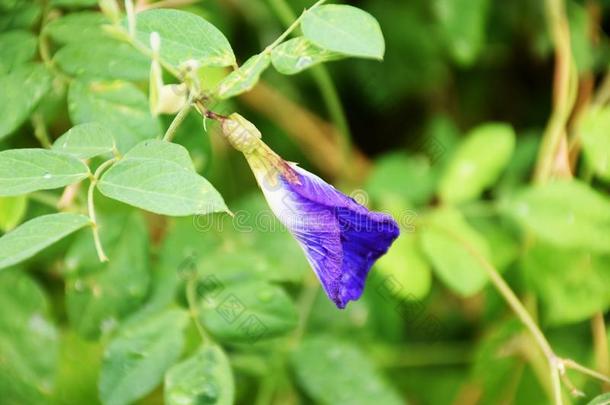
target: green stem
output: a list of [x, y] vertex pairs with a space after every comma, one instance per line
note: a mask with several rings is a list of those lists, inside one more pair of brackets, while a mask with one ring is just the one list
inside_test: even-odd
[[555, 405], [562, 405], [560, 373], [561, 361], [555, 354], [548, 341], [532, 317], [506, 282], [495, 268], [473, 247], [465, 240], [458, 235], [445, 228], [439, 227], [437, 228], [460, 243], [471, 256], [478, 261], [487, 274], [492, 283], [533, 337], [538, 346], [544, 354], [547, 360], [551, 378], [553, 396]]
[[[351, 156], [352, 143], [351, 134], [346, 116], [338, 93], [330, 75], [325, 67], [321, 65], [311, 69], [310, 72], [321, 94], [325, 106], [329, 113], [333, 123], [340, 133], [341, 138], [339, 139], [343, 160], [342, 170], [346, 170], [347, 164], [350, 160]], [[297, 17], [286, 0], [269, 0], [271, 7], [284, 25], [291, 26], [291, 22]], [[320, 5], [316, 3], [312, 8]], [[304, 15], [302, 14], [297, 21]]]
[[186, 291], [187, 300], [189, 308], [189, 312], [203, 343], [211, 343], [212, 340], [207, 333], [204, 328], [199, 319], [199, 314], [197, 298], [197, 276], [193, 275], [187, 282]]
[[44, 120], [43, 116], [39, 113], [33, 114], [31, 119], [34, 130], [34, 134], [43, 147], [49, 149], [52, 145]]
[[543, 137], [535, 173], [535, 180], [540, 183], [546, 181], [552, 173], [553, 164], [562, 139], [566, 134], [566, 128], [576, 97], [578, 83], [571, 48], [569, 26], [565, 11], [565, 5], [563, 0], [546, 0], [546, 11], [553, 41], [555, 48], [556, 60], [553, 109]]
[[597, 379], [606, 383], [610, 384], [610, 377], [607, 376], [601, 373], [583, 366], [577, 363], [570, 359], [563, 359], [562, 362], [565, 367], [573, 370], [578, 371], [584, 374]]
[[319, 290], [319, 285], [312, 275], [305, 286], [298, 300], [299, 322], [292, 338], [292, 342], [296, 347], [305, 333], [310, 314]]
[[190, 97], [186, 104], [178, 113], [174, 118], [168, 129], [163, 137], [163, 141], [172, 142], [176, 132], [179, 127], [186, 117], [190, 111], [192, 105], [192, 101]]
[[318, 0], [315, 4], [310, 7], [309, 10], [304, 10], [299, 17], [295, 19], [293, 13], [291, 20], [295, 20], [288, 27], [283, 34], [278, 37], [273, 43], [266, 48], [264, 52], [270, 53], [273, 49], [285, 40], [299, 25], [301, 21], [307, 12], [314, 9], [323, 4], [327, 0]]
[[99, 234], [99, 230], [94, 205], [94, 192], [99, 179], [104, 170], [105, 170], [117, 161], [116, 157], [109, 160], [101, 164], [96, 170], [91, 179], [87, 195], [88, 214], [91, 221], [91, 224], [94, 241], [99, 260], [102, 262], [106, 262], [109, 260], [104, 251]]

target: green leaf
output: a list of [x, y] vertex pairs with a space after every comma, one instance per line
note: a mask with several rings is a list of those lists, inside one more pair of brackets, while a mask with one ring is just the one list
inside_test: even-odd
[[112, 130], [119, 150], [124, 153], [141, 141], [159, 136], [161, 132], [160, 122], [151, 115], [147, 98], [145, 94], [133, 84], [121, 81], [103, 82], [88, 82], [76, 80], [71, 83], [68, 97], [70, 117], [74, 124], [79, 124], [91, 122], [98, 122], [104, 124]]
[[588, 109], [579, 122], [579, 131], [584, 153], [587, 159], [587, 163], [590, 164], [596, 174], [601, 178], [610, 182], [610, 107], [605, 107], [600, 109]]
[[490, 249], [492, 262], [498, 269], [503, 270], [516, 260], [520, 253], [520, 245], [515, 231], [504, 223], [505, 221], [501, 221], [496, 218], [478, 216], [468, 219], [473, 226], [485, 239]]
[[271, 62], [271, 56], [267, 53], [261, 53], [251, 57], [240, 67], [236, 70], [232, 72], [218, 84], [217, 94], [220, 98], [225, 99], [230, 98], [250, 90], [258, 83], [261, 75], [269, 66]]
[[48, 395], [54, 386], [58, 349], [58, 330], [49, 317], [49, 305], [43, 291], [29, 276], [17, 269], [0, 272], [0, 305], [4, 314], [0, 318], [0, 378], [0, 392], [2, 392], [2, 403], [11, 404], [36, 404], [49, 403]]
[[52, 148], [56, 151], [71, 155], [80, 159], [88, 159], [112, 152], [115, 147], [111, 129], [100, 123], [93, 122], [74, 126], [55, 141]]
[[374, 201], [382, 205], [389, 200], [399, 199], [415, 205], [425, 204], [433, 195], [436, 182], [436, 176], [432, 169], [431, 164], [426, 158], [409, 156], [403, 153], [392, 153], [383, 156], [377, 160], [366, 182], [366, 189]]
[[93, 43], [97, 45], [108, 39], [108, 34], [103, 30], [102, 25], [110, 22], [102, 13], [85, 11], [83, 12], [71, 13], [54, 20], [44, 27], [44, 34], [49, 36], [55, 42], [59, 44], [66, 44], [74, 42]]
[[100, 397], [104, 405], [118, 405], [130, 403], [142, 397], [153, 390], [162, 380], [164, 372], [171, 367], [181, 354], [183, 345], [183, 331], [188, 319], [187, 314], [179, 310], [168, 310], [122, 329], [110, 343], [105, 353], [100, 377], [99, 388]]
[[88, 42], [73, 42], [61, 48], [54, 56], [54, 60], [62, 70], [72, 76], [86, 77], [94, 79], [119, 79], [135, 81], [143, 81], [148, 79], [150, 68], [150, 60], [128, 44], [111, 38], [106, 38], [97, 42], [93, 46]]
[[298, 37], [287, 41], [274, 48], [271, 54], [273, 65], [277, 71], [283, 74], [290, 75], [296, 74], [315, 65], [325, 62], [341, 59], [343, 55], [326, 50], [316, 46], [304, 37]]
[[436, 0], [434, 5], [436, 13], [440, 21], [448, 49], [450, 54], [456, 62], [464, 66], [468, 66], [474, 63], [484, 47], [485, 35], [485, 27], [487, 19], [489, 4], [489, 0]]
[[584, 251], [572, 251], [538, 243], [529, 250], [522, 259], [522, 268], [528, 281], [542, 302], [547, 321], [553, 325], [565, 324], [583, 321], [590, 318], [597, 312], [605, 312], [610, 305], [610, 291], [607, 287], [610, 283], [610, 256], [596, 256]]
[[82, 336], [89, 339], [94, 339], [105, 333], [111, 332], [119, 323], [124, 318], [138, 308], [147, 295], [150, 282], [148, 248], [150, 243], [145, 223], [138, 213], [130, 214], [118, 213], [110, 216], [100, 214], [98, 219], [103, 245], [110, 259], [109, 263], [100, 263], [92, 243], [91, 234], [83, 234], [77, 238], [66, 256], [66, 265], [71, 273], [66, 282], [66, 305], [69, 320], [74, 329]]
[[606, 393], [596, 397], [591, 401], [586, 405], [609, 405], [610, 403], [610, 393]]
[[412, 233], [403, 229], [401, 234], [386, 254], [378, 260], [375, 266], [383, 277], [390, 277], [402, 286], [396, 293], [402, 298], [421, 298], [426, 296], [430, 290], [431, 286], [431, 271], [430, 266], [421, 252], [416, 240], [416, 236]]
[[0, 74], [2, 74], [10, 72], [23, 63], [32, 60], [36, 54], [38, 43], [37, 39], [34, 35], [27, 31], [17, 30], [0, 33]]
[[[251, 344], [263, 339], [268, 339], [284, 335], [296, 327], [298, 317], [296, 309], [290, 298], [283, 289], [268, 283], [255, 281], [231, 284], [222, 283], [213, 293], [203, 297], [203, 309], [200, 315], [202, 321], [206, 329], [223, 342], [242, 343], [247, 343]], [[203, 279], [201, 285], [205, 287], [210, 279]]]
[[42, 98], [51, 89], [51, 75], [42, 65], [34, 64], [28, 64], [14, 69], [11, 73], [4, 75], [0, 75], [0, 87], [2, 90], [0, 93], [0, 140], [15, 131], [26, 119]]
[[100, 403], [97, 399], [97, 382], [101, 365], [102, 355], [102, 342], [88, 342], [84, 340], [71, 330], [67, 329], [62, 332], [60, 344], [60, 352], [58, 362], [58, 373], [51, 403], [57, 405], [90, 404], [92, 405]]
[[74, 157], [60, 153], [43, 149], [14, 149], [0, 152], [0, 196], [7, 196], [25, 194], [33, 191], [58, 188], [78, 182], [85, 178], [89, 175], [89, 169], [83, 162]]
[[40, 4], [27, 1], [12, 0], [1, 9], [0, 18], [0, 31], [5, 31], [15, 29], [27, 29], [32, 28], [39, 20], [42, 13], [42, 8]]
[[422, 248], [440, 279], [452, 290], [465, 297], [473, 295], [480, 291], [487, 282], [487, 276], [485, 270], [474, 256], [468, 247], [484, 257], [489, 258], [489, 248], [484, 238], [468, 224], [458, 210], [448, 207], [438, 209], [431, 213], [422, 229], [421, 242]]
[[177, 68], [189, 61], [194, 61], [199, 66], [230, 66], [235, 64], [235, 58], [229, 42], [221, 32], [213, 25], [201, 17], [188, 12], [168, 9], [159, 9], [157, 10], [148, 10], [137, 14], [136, 35], [138, 41], [145, 46], [149, 46], [151, 32], [157, 32], [161, 38], [160, 56], [161, 60]]
[[96, 0], [51, 0], [51, 4], [54, 6], [59, 7], [88, 7], [97, 5], [98, 1]]
[[443, 175], [439, 188], [439, 194], [443, 201], [456, 204], [475, 199], [482, 194], [485, 189], [494, 184], [509, 161], [515, 145], [515, 134], [511, 127], [505, 124], [494, 123], [481, 125], [470, 132], [453, 156]]
[[541, 239], [557, 246], [569, 248], [579, 248], [596, 252], [610, 252], [610, 201], [601, 194], [579, 181], [559, 181], [526, 189], [515, 197], [503, 203], [502, 210], [519, 223], [522, 227], [535, 234]]
[[203, 403], [211, 405], [232, 405], [234, 401], [234, 383], [230, 365], [227, 357], [220, 346], [203, 346], [193, 355], [172, 367], [165, 375], [164, 397], [166, 405], [197, 405]]
[[375, 368], [374, 363], [355, 344], [344, 342], [332, 337], [316, 337], [305, 340], [292, 355], [292, 365], [295, 371], [299, 385], [314, 399], [316, 403], [333, 404], [369, 405], [375, 403], [387, 405], [404, 404], [397, 392], [389, 385]]
[[306, 12], [301, 24], [304, 36], [317, 46], [332, 51], [347, 55], [382, 60], [385, 52], [385, 41], [379, 24], [375, 18], [368, 13], [355, 7], [346, 5], [324, 5]]
[[196, 173], [186, 149], [180, 145], [158, 140], [152, 140], [139, 143], [103, 175], [98, 185], [99, 190], [108, 197], [149, 211], [164, 215], [181, 216], [227, 211], [226, 205], [220, 195], [207, 180]]
[[31, 257], [52, 244], [90, 223], [89, 218], [83, 215], [68, 213], [56, 213], [37, 217], [24, 223], [10, 232], [0, 238], [0, 269], [13, 265]]
[[21, 222], [24, 217], [27, 210], [28, 201], [26, 196], [17, 196], [15, 197], [0, 197], [0, 230], [4, 232], [8, 231], [12, 229]]

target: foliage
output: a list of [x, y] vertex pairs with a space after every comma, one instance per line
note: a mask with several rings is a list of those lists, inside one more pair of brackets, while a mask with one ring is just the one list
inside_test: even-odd
[[[351, 5], [300, 0], [230, 1], [0, 0], [0, 305], [0, 404], [283, 404], [608, 403], [608, 352], [609, 338], [605, 324], [610, 308], [610, 86], [607, 27], [610, 5], [606, 1], [363, 0]], [[218, 121], [236, 110], [251, 119], [274, 151], [335, 183], [358, 202], [392, 215], [400, 225], [402, 234], [370, 273], [364, 296], [341, 312], [323, 295], [300, 248], [267, 207], [242, 157], [227, 148]], [[585, 398], [569, 395], [582, 390]]]

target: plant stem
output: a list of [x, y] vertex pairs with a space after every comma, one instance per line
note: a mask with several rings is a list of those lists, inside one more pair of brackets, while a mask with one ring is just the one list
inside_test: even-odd
[[[610, 363], [610, 358], [608, 348], [608, 337], [606, 333], [606, 327], [604, 319], [604, 315], [602, 311], [596, 313], [592, 321], [592, 326], [593, 344], [596, 361], [596, 369], [603, 374], [607, 374]], [[610, 384], [604, 384], [605, 390], [610, 390]]]
[[203, 343], [210, 343], [211, 339], [208, 335], [204, 328], [199, 319], [199, 313], [197, 299], [197, 276], [191, 276], [187, 282], [186, 291], [187, 300], [189, 308], [189, 312]]
[[190, 97], [186, 104], [178, 113], [174, 118], [168, 129], [163, 137], [163, 141], [172, 142], [176, 132], [178, 128], [184, 120], [190, 111], [192, 105], [192, 101]]
[[591, 369], [581, 365], [577, 363], [570, 359], [563, 359], [562, 362], [565, 367], [577, 371], [581, 372], [583, 374], [590, 376], [606, 383], [610, 384], [610, 377]]
[[555, 49], [556, 61], [553, 104], [553, 110], [543, 136], [542, 142], [538, 157], [538, 161], [535, 172], [535, 181], [540, 183], [545, 182], [552, 173], [553, 166], [562, 138], [566, 136], [566, 127], [576, 96], [577, 82], [571, 48], [569, 26], [565, 11], [565, 5], [563, 0], [546, 0], [546, 8], [547, 16]]
[[51, 149], [52, 143], [50, 140], [44, 119], [40, 113], [33, 113], [31, 120], [34, 127], [34, 132], [35, 136], [44, 148]]
[[304, 10], [299, 17], [295, 19], [291, 17], [291, 20], [295, 20], [288, 27], [283, 34], [278, 37], [273, 43], [266, 48], [264, 52], [270, 53], [274, 48], [285, 40], [299, 25], [302, 19], [308, 11], [312, 10], [323, 4], [327, 0], [319, 0], [307, 10]]
[[306, 330], [307, 324], [317, 295], [319, 290], [319, 285], [313, 276], [310, 276], [307, 280], [305, 285], [299, 297], [297, 306], [299, 313], [299, 322], [293, 335], [292, 342], [296, 346], [303, 336]]
[[[344, 172], [351, 157], [352, 145], [351, 135], [347, 119], [342, 104], [335, 86], [330, 75], [325, 67], [321, 65], [312, 68], [310, 72], [320, 92], [325, 105], [330, 115], [332, 121], [337, 128], [341, 136], [339, 140], [343, 159], [342, 172]], [[271, 6], [280, 20], [288, 27], [292, 21], [297, 17], [286, 0], [269, 0]]]
[[558, 405], [562, 404], [560, 375], [559, 372], [560, 362], [551, 347], [546, 338], [529, 313], [509, 286], [500, 275], [498, 271], [473, 247], [469, 243], [459, 236], [445, 228], [439, 227], [437, 228], [460, 243], [471, 256], [476, 259], [486, 272], [492, 283], [533, 337], [535, 341], [546, 357], [549, 366], [553, 393], [554, 403]]
[[98, 181], [103, 171], [109, 167], [117, 161], [115, 157], [99, 165], [92, 177], [90, 183], [88, 190], [87, 197], [88, 214], [91, 221], [92, 230], [96, 249], [100, 262], [106, 262], [109, 260], [104, 251], [99, 234], [98, 224], [97, 221], [94, 204], [94, 191]]

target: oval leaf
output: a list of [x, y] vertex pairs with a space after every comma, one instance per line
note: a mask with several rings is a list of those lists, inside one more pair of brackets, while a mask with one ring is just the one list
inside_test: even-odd
[[54, 243], [90, 223], [89, 218], [83, 215], [68, 213], [57, 213], [48, 215], [40, 216], [26, 222], [0, 238], [0, 269], [16, 264], [34, 255]]
[[207, 180], [196, 173], [186, 149], [179, 145], [157, 140], [143, 141], [131, 150], [116, 164], [109, 169], [102, 177], [98, 185], [99, 190], [106, 196], [131, 205], [162, 215], [183, 216], [216, 212], [227, 211], [226, 205], [220, 195]]
[[38, 104], [41, 99], [51, 89], [51, 75], [43, 65], [33, 64], [20, 66], [13, 70], [10, 74], [0, 75], [0, 112], [0, 139], [1, 139], [13, 132], [26, 120], [31, 112]]
[[420, 251], [414, 234], [403, 231], [387, 254], [380, 258], [375, 265], [383, 277], [390, 277], [397, 283], [402, 285], [397, 294], [402, 298], [421, 298], [427, 295], [431, 287], [431, 271], [430, 266], [423, 255]]
[[519, 194], [514, 198], [504, 203], [502, 208], [505, 213], [514, 219], [524, 228], [534, 233], [542, 239], [557, 246], [582, 249], [598, 252], [610, 252], [610, 201], [601, 194], [581, 182], [575, 181], [560, 181], [529, 188]]
[[110, 259], [108, 263], [100, 263], [89, 233], [82, 233], [75, 240], [66, 256], [66, 263], [70, 273], [66, 282], [66, 306], [70, 324], [83, 338], [96, 339], [101, 335], [109, 333], [129, 314], [136, 310], [147, 296], [150, 280], [148, 254], [149, 240], [145, 222], [137, 211], [128, 216], [124, 214], [108, 215], [99, 215], [98, 219], [103, 245]]
[[495, 183], [497, 179], [509, 161], [515, 145], [515, 133], [509, 125], [493, 123], [480, 126], [471, 131], [455, 153], [443, 175], [439, 188], [441, 200], [455, 204], [475, 199], [488, 187]]
[[610, 393], [606, 393], [596, 397], [591, 401], [586, 405], [609, 405], [610, 403]]
[[610, 182], [610, 107], [606, 107], [598, 110], [587, 110], [580, 122], [579, 129], [583, 147], [583, 150], [588, 162], [599, 177]]
[[356, 7], [345, 5], [324, 5], [306, 12], [301, 24], [304, 36], [316, 45], [325, 49], [347, 55], [382, 60], [385, 52], [385, 41], [379, 24], [375, 18], [368, 13]]
[[435, 0], [435, 7], [449, 52], [455, 61], [465, 66], [468, 66], [475, 62], [485, 44], [485, 29], [489, 6], [489, 0]]
[[78, 80], [74, 80], [70, 86], [68, 97], [68, 103], [71, 121], [75, 124], [98, 122], [104, 124], [113, 132], [118, 149], [124, 153], [141, 141], [158, 136], [161, 132], [159, 121], [150, 114], [148, 99], [145, 94], [133, 84], [121, 81], [103, 82], [90, 82]]
[[454, 291], [463, 296], [470, 296], [480, 291], [487, 282], [487, 276], [485, 270], [465, 245], [466, 243], [484, 257], [490, 257], [489, 248], [484, 238], [467, 223], [459, 211], [452, 208], [444, 208], [437, 210], [431, 214], [426, 226], [422, 229], [421, 244], [424, 252], [433, 265], [433, 269], [441, 280]]
[[288, 75], [296, 74], [308, 68], [327, 61], [341, 59], [343, 55], [320, 48], [315, 45], [305, 37], [298, 37], [287, 41], [274, 48], [271, 55], [273, 65], [278, 72]]
[[95, 42], [96, 46], [104, 40], [108, 40], [108, 36], [103, 29], [102, 25], [110, 22], [102, 13], [85, 11], [83, 12], [71, 13], [49, 22], [44, 28], [44, 33], [50, 37], [54, 41], [59, 44], [65, 44], [75, 42], [91, 43]]
[[[215, 289], [214, 294], [203, 297], [204, 309], [201, 313], [201, 319], [207, 330], [223, 341], [228, 342], [253, 344], [260, 340], [280, 336], [294, 329], [297, 323], [297, 313], [293, 303], [283, 289], [265, 282], [250, 282], [226, 285], [220, 281], [220, 288]], [[212, 280], [220, 280], [216, 278]]]
[[15, 30], [0, 34], [0, 74], [11, 72], [12, 70], [25, 62], [32, 60], [36, 54], [38, 42], [36, 37], [28, 31], [20, 30]]
[[234, 401], [234, 383], [230, 365], [227, 356], [219, 346], [203, 346], [198, 352], [172, 367], [166, 374], [164, 391], [165, 403], [169, 405], [197, 405], [203, 403], [211, 405], [232, 405]]
[[100, 378], [99, 387], [100, 398], [105, 405], [117, 405], [128, 404], [140, 398], [150, 392], [162, 381], [163, 375], [179, 357], [182, 351], [183, 343], [183, 331], [188, 319], [185, 312], [178, 310], [168, 310], [121, 329], [117, 335], [110, 343], [105, 352]]
[[161, 60], [175, 67], [179, 67], [187, 61], [194, 61], [199, 66], [230, 66], [235, 64], [235, 58], [229, 42], [221, 32], [213, 25], [201, 17], [189, 12], [167, 9], [145, 11], [137, 14], [136, 36], [139, 42], [147, 47], [150, 42], [150, 34], [155, 31], [161, 36], [160, 56]]
[[54, 189], [75, 183], [89, 176], [89, 169], [83, 162], [74, 157], [60, 153], [43, 149], [15, 149], [0, 152], [0, 196], [20, 195], [39, 190]]
[[49, 316], [49, 304], [43, 290], [26, 274], [18, 269], [12, 269], [0, 273], [0, 305], [4, 311], [0, 321], [0, 387], [2, 387], [2, 402], [8, 404], [44, 404], [50, 402], [49, 391], [53, 389], [57, 365], [59, 344], [57, 327], [53, 324]]
[[376, 403], [387, 405], [394, 405], [405, 404], [397, 393], [383, 378], [375, 368], [373, 363], [357, 346], [329, 337], [315, 337], [307, 340], [302, 343], [292, 357], [292, 362], [299, 384], [317, 403], [334, 404], [368, 405]]
[[95, 123], [89, 123], [77, 125], [72, 128], [56, 140], [53, 145], [53, 150], [71, 155], [81, 159], [89, 159], [94, 157], [112, 152], [114, 148], [114, 141], [111, 130], [103, 124]]
[[230, 98], [250, 90], [258, 83], [261, 75], [269, 66], [271, 62], [271, 56], [267, 53], [261, 53], [251, 57], [240, 67], [236, 70], [232, 72], [224, 79], [219, 83], [217, 93], [220, 98], [225, 99]]
[[522, 259], [522, 268], [528, 281], [542, 302], [545, 317], [550, 325], [561, 325], [588, 320], [597, 312], [605, 312], [610, 305], [610, 271], [610, 258], [606, 256], [595, 256], [585, 251], [577, 251], [558, 248], [548, 245], [537, 243], [534, 247], [530, 248]]
[[148, 78], [150, 67], [150, 60], [128, 44], [111, 38], [106, 38], [96, 42], [93, 47], [91, 42], [73, 42], [61, 48], [54, 56], [54, 60], [63, 71], [73, 76], [86, 77], [100, 79], [120, 79], [136, 81], [142, 81]]
[[26, 213], [28, 200], [26, 196], [17, 196], [13, 197], [0, 197], [0, 230], [4, 232], [11, 230], [18, 224], [20, 223]]

